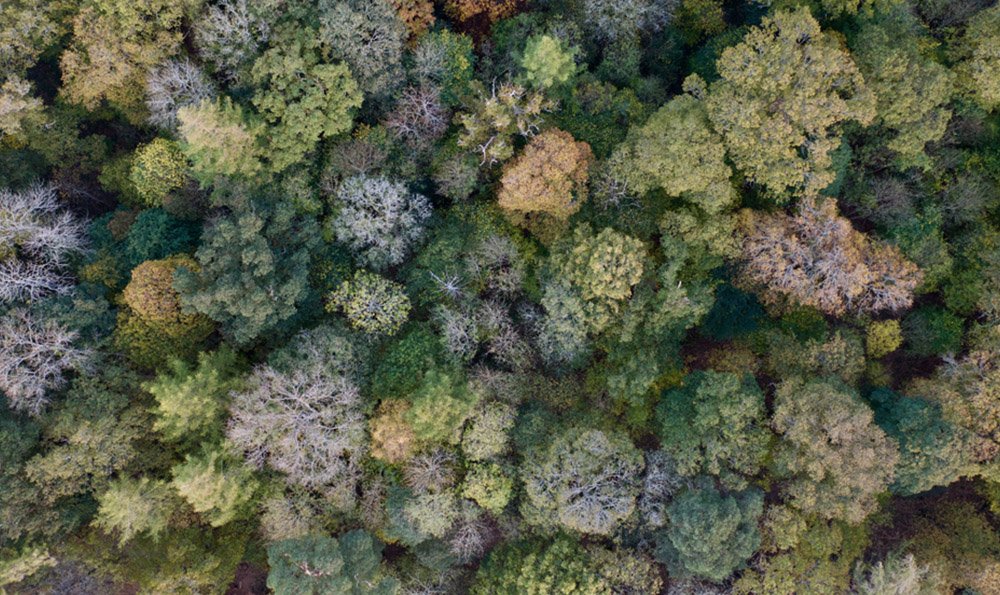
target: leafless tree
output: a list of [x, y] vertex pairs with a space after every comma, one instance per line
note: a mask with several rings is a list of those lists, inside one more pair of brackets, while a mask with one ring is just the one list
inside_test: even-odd
[[430, 493], [437, 492], [453, 484], [455, 479], [455, 459], [454, 455], [444, 450], [438, 449], [433, 451], [419, 454], [411, 458], [404, 468], [404, 483], [411, 489], [419, 493]]
[[258, 13], [263, 11], [253, 11], [253, 3], [245, 0], [225, 0], [208, 7], [194, 25], [194, 40], [200, 55], [215, 66], [219, 73], [231, 81], [237, 81], [242, 71], [268, 42], [271, 30], [270, 24]]
[[52, 186], [36, 185], [17, 193], [0, 189], [0, 302], [10, 303], [18, 301], [34, 300], [49, 294], [64, 294], [72, 290], [72, 281], [65, 270], [71, 256], [84, 252], [86, 244], [85, 224], [67, 211], [61, 210], [55, 190]]
[[459, 560], [463, 564], [467, 564], [482, 557], [496, 539], [495, 532], [482, 514], [472, 514], [456, 523], [448, 540], [450, 550]]
[[259, 468], [265, 464], [287, 475], [291, 481], [305, 487], [316, 488], [328, 484], [353, 485], [359, 474], [358, 464], [365, 448], [365, 426], [360, 395], [357, 387], [329, 362], [319, 348], [306, 344], [300, 348], [303, 358], [294, 370], [284, 373], [267, 364], [257, 367], [250, 377], [248, 390], [233, 393], [227, 434], [230, 440], [243, 450], [248, 461]]
[[62, 388], [67, 384], [66, 372], [70, 370], [86, 370], [92, 354], [87, 350], [73, 346], [78, 334], [51, 320], [38, 320], [25, 308], [15, 308], [0, 318], [0, 390], [6, 394], [12, 408], [36, 416], [41, 413], [50, 400], [50, 393]]
[[216, 90], [200, 68], [189, 60], [170, 60], [151, 70], [147, 76], [147, 97], [146, 104], [150, 113], [149, 123], [172, 131], [178, 124], [177, 113], [180, 108], [196, 105], [205, 99], [210, 99], [216, 95]]
[[427, 85], [407, 87], [402, 93], [386, 122], [386, 127], [411, 146], [415, 148], [426, 148], [442, 136], [447, 129], [450, 117], [449, 111], [443, 106], [438, 89]]

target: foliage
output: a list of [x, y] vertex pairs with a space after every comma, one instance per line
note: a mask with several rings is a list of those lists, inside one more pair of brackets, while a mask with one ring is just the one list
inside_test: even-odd
[[242, 517], [248, 513], [256, 490], [259, 484], [249, 469], [223, 448], [206, 445], [200, 453], [186, 456], [184, 462], [172, 467], [172, 485], [179, 495], [197, 512], [214, 527], [219, 527]]
[[145, 477], [137, 480], [123, 479], [112, 483], [104, 493], [98, 497], [100, 507], [94, 522], [99, 527], [108, 532], [117, 534], [122, 546], [137, 535], [145, 533], [154, 538], [160, 536], [167, 528], [170, 517], [176, 507], [176, 497], [168, 483], [154, 480]]
[[367, 592], [376, 595], [391, 595], [397, 592], [398, 583], [394, 578], [381, 576], [380, 570], [381, 556], [381, 544], [365, 531], [355, 530], [336, 538], [312, 536], [275, 542], [268, 547], [268, 559], [270, 570], [266, 586], [278, 593], [327, 594], [360, 595]]
[[213, 221], [195, 255], [201, 270], [180, 267], [175, 273], [174, 287], [180, 295], [184, 309], [204, 314], [220, 324], [222, 333], [238, 347], [246, 346], [294, 315], [309, 294], [308, 279], [311, 252], [318, 244], [317, 229], [311, 220], [293, 216], [280, 209], [252, 203], [248, 208], [227, 215]]
[[665, 558], [671, 575], [700, 577], [719, 583], [744, 563], [760, 545], [760, 535], [757, 528], [757, 523], [763, 511], [763, 495], [758, 491], [750, 491], [732, 495], [723, 495], [710, 485], [704, 488], [688, 490], [676, 497], [667, 510], [671, 522], [657, 555]]
[[257, 144], [262, 133], [260, 126], [246, 121], [241, 108], [228, 97], [222, 97], [214, 101], [204, 100], [195, 104], [178, 109], [179, 133], [183, 140], [181, 147], [186, 157], [190, 160], [192, 174], [203, 183], [211, 182], [216, 176], [238, 176], [253, 178], [262, 168], [261, 158], [262, 152]]
[[328, 311], [343, 310], [353, 328], [367, 333], [394, 335], [405, 322], [410, 310], [410, 303], [401, 285], [374, 274], [358, 270], [353, 278], [342, 283], [338, 289], [330, 294], [327, 306]]
[[282, 171], [302, 158], [313, 150], [321, 137], [331, 137], [351, 129], [355, 111], [362, 103], [362, 94], [348, 66], [342, 63], [323, 63], [318, 40], [313, 31], [301, 30], [282, 43], [267, 50], [255, 61], [251, 73], [252, 81], [259, 89], [252, 100], [270, 126], [267, 156], [274, 171]]
[[1000, 39], [1000, 10], [996, 6], [982, 10], [969, 20], [959, 47], [964, 59], [958, 68], [959, 83], [984, 109], [991, 110], [1000, 105], [1000, 86], [997, 82], [1000, 65], [996, 52]]
[[576, 593], [587, 595], [609, 592], [610, 587], [600, 574], [589, 564], [584, 551], [574, 540], [564, 535], [560, 535], [552, 541], [530, 540], [508, 543], [493, 551], [478, 570], [471, 591], [475, 595], [495, 594], [512, 595], [516, 594], [539, 595], [550, 593]]
[[861, 522], [876, 505], [875, 499], [892, 481], [899, 454], [895, 444], [874, 422], [872, 412], [851, 389], [839, 381], [816, 379], [807, 381], [789, 380], [778, 386], [772, 425], [781, 438], [775, 450], [774, 463], [776, 472], [789, 480], [783, 489], [793, 505], [803, 511], [829, 519], [841, 519], [853, 523]]
[[528, 500], [524, 505], [526, 518], [541, 526], [560, 526], [583, 533], [609, 535], [634, 511], [639, 488], [637, 478], [644, 466], [642, 455], [625, 436], [594, 429], [571, 428], [555, 438], [546, 449], [525, 462], [522, 475]]
[[526, 43], [520, 63], [525, 72], [524, 77], [528, 84], [537, 88], [545, 89], [558, 85], [566, 84], [576, 74], [575, 53], [574, 48], [566, 48], [560, 40], [548, 35], [542, 35], [529, 38]]
[[410, 397], [412, 405], [404, 418], [412, 428], [417, 438], [423, 441], [457, 443], [460, 439], [462, 426], [472, 413], [481, 395], [470, 388], [464, 378], [458, 376], [454, 373], [435, 370], [428, 370], [424, 375], [422, 383]]
[[805, 195], [822, 190], [834, 180], [831, 154], [840, 144], [839, 129], [844, 122], [853, 121], [868, 125], [875, 116], [875, 96], [865, 85], [864, 77], [833, 35], [824, 32], [805, 6], [791, 11], [779, 11], [748, 32], [741, 43], [724, 50], [717, 63], [720, 79], [710, 85], [706, 103], [710, 119], [723, 137], [731, 160], [748, 178], [778, 196], [788, 190]]
[[764, 421], [764, 396], [753, 379], [725, 373], [697, 371], [686, 378], [683, 387], [665, 392], [660, 401], [658, 416], [660, 423], [661, 448], [676, 461], [678, 471], [689, 476], [706, 473], [720, 477], [725, 485], [738, 490], [746, 486], [746, 478], [756, 474], [768, 453], [770, 437]]
[[914, 291], [921, 281], [921, 271], [902, 256], [895, 247], [870, 240], [852, 227], [849, 221], [838, 214], [835, 201], [829, 199], [809, 198], [800, 201], [797, 214], [793, 216], [744, 211], [742, 255], [745, 260], [742, 275], [747, 285], [763, 287], [762, 297], [771, 303], [786, 295], [801, 304], [815, 307], [830, 314], [839, 315], [849, 310], [867, 312], [903, 310], [911, 305]]
[[395, 8], [390, 0], [346, 0], [331, 4], [320, 16], [319, 40], [327, 47], [330, 58], [342, 60], [347, 64], [361, 91], [368, 97], [384, 95], [393, 89], [399, 80], [403, 46], [406, 36], [406, 27], [397, 15]]
[[488, 93], [480, 84], [475, 87], [476, 98], [469, 111], [458, 115], [457, 120], [462, 126], [457, 142], [459, 147], [469, 150], [480, 157], [480, 166], [492, 166], [513, 156], [515, 134], [526, 138], [538, 133], [544, 120], [542, 113], [554, 109], [554, 103], [538, 91], [529, 91], [514, 82], [493, 83]]
[[500, 515], [512, 498], [514, 489], [513, 479], [496, 463], [480, 463], [474, 465], [467, 474], [462, 486], [462, 495], [474, 501], [480, 506], [491, 513]]
[[881, 321], [873, 321], [868, 327], [866, 337], [866, 349], [868, 356], [877, 359], [885, 356], [891, 353], [901, 346], [903, 342], [903, 337], [899, 321], [895, 320], [885, 320]]

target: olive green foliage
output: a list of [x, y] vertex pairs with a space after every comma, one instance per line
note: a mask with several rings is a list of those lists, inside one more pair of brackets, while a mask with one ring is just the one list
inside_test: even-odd
[[432, 442], [445, 442], [457, 445], [460, 439], [462, 426], [471, 415], [481, 395], [469, 387], [465, 379], [453, 372], [436, 370], [429, 370], [424, 375], [422, 383], [410, 397], [412, 406], [406, 415], [406, 419], [419, 439]]
[[575, 49], [566, 47], [560, 40], [548, 35], [540, 35], [529, 38], [526, 43], [520, 63], [525, 72], [524, 77], [526, 82], [533, 87], [544, 89], [555, 86], [566, 84], [576, 74], [577, 68], [575, 61]]
[[522, 473], [527, 500], [524, 513], [528, 519], [543, 525], [558, 525], [564, 528], [590, 534], [609, 535], [634, 511], [639, 488], [638, 477], [644, 466], [643, 457], [626, 436], [594, 429], [571, 428], [553, 439], [546, 449], [533, 454], [533, 458], [526, 461]]
[[180, 496], [213, 527], [218, 527], [243, 517], [250, 512], [250, 507], [259, 484], [248, 467], [244, 466], [241, 461], [223, 448], [206, 445], [200, 453], [186, 456], [184, 461], [172, 468], [172, 485]]
[[381, 576], [381, 544], [365, 531], [355, 530], [336, 538], [317, 536], [311, 536], [274, 542], [267, 549], [270, 570], [266, 585], [276, 593], [359, 595], [365, 594], [382, 595], [391, 595], [397, 592], [398, 582], [395, 578]]
[[756, 526], [763, 511], [763, 494], [758, 491], [751, 491], [730, 495], [722, 494], [709, 484], [705, 487], [689, 490], [675, 498], [667, 510], [670, 520], [670, 525], [658, 550], [658, 556], [665, 560], [672, 576], [694, 576], [717, 582], [721, 581], [746, 562], [759, 546], [761, 537]]
[[926, 306], [913, 311], [904, 318], [901, 325], [906, 349], [919, 356], [932, 356], [958, 352], [961, 347], [964, 330], [963, 320], [951, 312], [940, 307]]
[[723, 51], [717, 63], [720, 79], [710, 85], [706, 102], [711, 121], [724, 139], [730, 158], [747, 177], [778, 196], [787, 191], [803, 193], [822, 190], [834, 181], [831, 153], [840, 145], [839, 129], [844, 122], [853, 120], [867, 125], [875, 116], [875, 96], [866, 85], [862, 74], [834, 36], [823, 31], [805, 6], [791, 11], [779, 11], [748, 32], [742, 42]]
[[474, 501], [484, 509], [495, 514], [501, 514], [512, 498], [514, 489], [513, 479], [496, 463], [475, 464], [467, 474], [462, 485], [462, 496]]
[[353, 328], [367, 333], [390, 335], [395, 334], [405, 322], [410, 310], [410, 303], [402, 285], [365, 271], [358, 271], [353, 278], [345, 282], [335, 291], [330, 294], [327, 309], [331, 311], [343, 310]]
[[513, 595], [517, 594], [538, 595], [553, 593], [578, 593], [582, 595], [593, 595], [610, 592], [610, 586], [588, 561], [585, 551], [571, 538], [561, 535], [550, 541], [536, 540], [508, 543], [493, 551], [477, 572], [471, 591], [477, 595]]
[[853, 523], [861, 522], [876, 506], [876, 497], [887, 488], [894, 477], [894, 467], [899, 458], [897, 447], [874, 422], [872, 410], [862, 402], [854, 391], [840, 381], [816, 379], [807, 381], [789, 380], [778, 386], [772, 426], [780, 436], [774, 458], [775, 472], [789, 480], [784, 489], [792, 504], [803, 511], [831, 519], [841, 519]]
[[361, 105], [362, 95], [348, 66], [342, 63], [323, 63], [319, 42], [315, 32], [305, 29], [291, 34], [277, 45], [263, 53], [254, 64], [251, 75], [259, 90], [254, 96], [253, 101], [271, 127], [268, 136], [268, 156], [272, 170], [280, 171], [297, 162], [313, 150], [321, 137], [331, 137], [350, 129], [356, 109]]
[[204, 183], [210, 182], [217, 176], [239, 176], [251, 179], [262, 170], [260, 141], [262, 130], [259, 124], [248, 121], [241, 108], [228, 97], [221, 97], [214, 101], [204, 100], [194, 106], [185, 106], [178, 110], [179, 134], [182, 140], [181, 148], [191, 163], [191, 171], [194, 177]]
[[184, 308], [203, 314], [219, 323], [223, 334], [237, 346], [245, 346], [294, 315], [299, 307], [309, 296], [308, 276], [311, 259], [310, 252], [319, 244], [318, 229], [314, 221], [293, 216], [281, 207], [275, 209], [262, 205], [254, 205], [216, 220], [206, 232], [204, 241], [195, 254], [201, 270], [179, 268], [175, 274], [174, 288], [178, 291]]
[[661, 448], [676, 460], [678, 471], [690, 476], [705, 472], [719, 477], [725, 484], [735, 489], [745, 488], [746, 478], [756, 475], [768, 453], [770, 434], [766, 426], [763, 395], [753, 379], [732, 374], [698, 371], [687, 377], [682, 388], [668, 391], [662, 396], [658, 410], [660, 425]]
[[159, 138], [137, 149], [131, 163], [130, 181], [142, 207], [155, 207], [162, 206], [164, 200], [169, 193], [180, 188], [186, 180], [187, 163], [176, 143]]
[[869, 356], [873, 358], [880, 358], [896, 350], [903, 343], [903, 337], [900, 326], [899, 321], [895, 320], [873, 321], [868, 327], [866, 338], [866, 350]]
[[480, 166], [491, 166], [510, 158], [514, 152], [515, 134], [525, 138], [538, 132], [544, 120], [543, 112], [552, 110], [555, 104], [538, 91], [529, 91], [515, 82], [494, 83], [488, 91], [480, 85], [475, 87], [476, 99], [469, 111], [458, 115], [457, 119], [462, 127], [457, 141], [458, 145], [480, 158]]
[[958, 68], [960, 85], [985, 109], [990, 110], [1000, 105], [1000, 61], [997, 55], [997, 49], [1000, 45], [1000, 8], [996, 6], [982, 10], [970, 19], [959, 47], [964, 59]]
[[171, 360], [168, 369], [163, 371], [153, 379], [143, 384], [143, 388], [154, 396], [156, 400], [154, 429], [168, 442], [194, 444], [204, 440], [221, 436], [221, 427], [228, 393], [238, 386], [236, 376], [240, 368], [240, 356], [230, 348], [224, 346], [217, 350], [199, 354], [197, 364], [191, 365], [181, 360]]
[[673, 99], [651, 116], [642, 127], [630, 129], [628, 139], [617, 148], [612, 160], [615, 175], [627, 183], [627, 190], [641, 193], [660, 188], [669, 195], [683, 197], [710, 213], [717, 213], [732, 205], [735, 199], [735, 193], [729, 182], [731, 171], [725, 160], [725, 148], [721, 138], [712, 128], [703, 103], [687, 94]]
[[405, 24], [398, 17], [392, 3], [388, 0], [345, 0], [325, 3], [329, 6], [320, 16], [319, 38], [328, 47], [331, 58], [344, 60], [365, 96], [383, 96], [398, 85], [403, 46], [406, 36]]
[[176, 497], [170, 485], [165, 482], [143, 478], [137, 480], [123, 479], [112, 483], [106, 491], [98, 497], [100, 507], [94, 522], [99, 528], [118, 535], [120, 543], [123, 545], [137, 535], [143, 533], [155, 538], [162, 534], [167, 528], [170, 517], [177, 505]]

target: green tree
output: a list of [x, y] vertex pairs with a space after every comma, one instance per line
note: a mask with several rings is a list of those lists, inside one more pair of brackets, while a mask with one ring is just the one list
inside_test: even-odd
[[406, 413], [406, 419], [420, 440], [456, 444], [460, 441], [462, 427], [467, 419], [471, 416], [481, 396], [478, 392], [470, 389], [465, 379], [452, 372], [443, 372], [435, 369], [427, 371], [420, 386], [411, 396], [412, 407]]
[[242, 108], [225, 95], [213, 101], [203, 100], [195, 105], [182, 107], [178, 110], [179, 134], [182, 140], [181, 147], [185, 155], [190, 160], [192, 175], [204, 184], [210, 183], [218, 176], [235, 176], [252, 179], [262, 171], [260, 139], [263, 131], [260, 123], [250, 121], [243, 113]]
[[974, 100], [988, 111], [1000, 106], [1000, 58], [997, 53], [1000, 46], [1000, 7], [994, 6], [982, 10], [970, 19], [958, 47], [963, 59], [957, 68], [959, 77], [958, 82]]
[[184, 462], [175, 465], [172, 470], [172, 485], [179, 495], [197, 512], [214, 527], [222, 526], [248, 514], [259, 484], [250, 469], [223, 447], [205, 444], [200, 453], [186, 456]]
[[842, 143], [837, 133], [842, 123], [853, 120], [867, 125], [875, 116], [875, 97], [865, 85], [863, 76], [835, 36], [824, 32], [805, 6], [792, 11], [779, 11], [748, 32], [740, 44], [724, 49], [716, 65], [720, 79], [710, 85], [706, 106], [714, 126], [723, 136], [730, 158], [747, 177], [779, 197], [789, 190], [799, 193], [818, 192], [834, 181], [831, 153]]
[[368, 533], [362, 530], [356, 530], [343, 534], [338, 538], [311, 536], [274, 542], [267, 548], [269, 571], [266, 585], [276, 593], [293, 593], [307, 595], [394, 595], [400, 586], [395, 578], [383, 576], [381, 569], [381, 544]]
[[360, 89], [366, 97], [386, 95], [397, 86], [401, 78], [401, 64], [407, 29], [389, 0], [341, 0], [337, 2], [324, 3], [328, 8], [322, 11], [319, 18], [319, 39], [326, 47], [331, 58], [345, 61]]
[[222, 333], [236, 346], [247, 346], [297, 313], [299, 306], [311, 296], [308, 281], [311, 253], [320, 243], [318, 230], [313, 220], [290, 215], [285, 206], [271, 207], [254, 202], [248, 208], [222, 216], [207, 227], [203, 242], [196, 254], [200, 271], [182, 267], [175, 272], [174, 285], [186, 310], [201, 313], [221, 324]]
[[403, 286], [378, 275], [359, 269], [352, 279], [344, 281], [337, 290], [329, 294], [329, 300], [326, 307], [328, 311], [343, 311], [353, 328], [374, 335], [394, 335], [406, 321], [410, 311], [410, 303]]
[[862, 402], [854, 391], [838, 380], [829, 379], [797, 380], [784, 381], [777, 389], [772, 426], [782, 437], [775, 450], [774, 467], [777, 475], [788, 479], [784, 491], [791, 504], [803, 511], [829, 519], [839, 519], [858, 524], [876, 507], [876, 498], [892, 482], [899, 453], [896, 445], [874, 422], [872, 410]]
[[571, 593], [575, 595], [596, 595], [611, 592], [611, 587], [590, 562], [586, 552], [575, 539], [559, 534], [553, 541], [536, 539], [505, 543], [490, 553], [478, 570], [471, 591], [475, 595], [546, 595], [554, 593]]
[[895, 133], [886, 145], [897, 153], [900, 166], [930, 167], [932, 163], [924, 151], [925, 144], [942, 139], [952, 113], [946, 106], [951, 98], [955, 77], [946, 67], [924, 56], [920, 46], [927, 42], [918, 37], [916, 18], [899, 11], [894, 18], [866, 22], [852, 44], [855, 58], [869, 88], [877, 96], [876, 122]]
[[720, 493], [708, 482], [705, 486], [687, 490], [673, 500], [667, 510], [670, 524], [658, 546], [657, 556], [665, 561], [672, 576], [694, 576], [720, 583], [743, 565], [758, 549], [761, 539], [757, 524], [763, 512], [763, 494], [756, 490], [730, 495]]
[[199, 353], [197, 364], [193, 366], [180, 359], [172, 359], [165, 370], [161, 371], [154, 379], [143, 384], [143, 388], [155, 397], [156, 405], [153, 411], [156, 417], [153, 428], [161, 434], [166, 441], [190, 445], [221, 436], [223, 416], [229, 392], [238, 386], [237, 376], [241, 362], [238, 353], [223, 345], [218, 351]]
[[572, 47], [567, 47], [563, 41], [549, 35], [534, 35], [527, 40], [520, 62], [521, 67], [525, 70], [524, 78], [529, 85], [536, 88], [545, 89], [566, 84], [574, 77], [577, 71], [575, 60], [576, 49]]
[[669, 195], [683, 197], [710, 213], [717, 213], [733, 205], [736, 195], [729, 181], [732, 172], [725, 161], [725, 148], [722, 138], [713, 130], [703, 103], [690, 95], [682, 95], [674, 98], [658, 110], [641, 126], [632, 128], [624, 142], [616, 148], [611, 160], [612, 175], [626, 183], [627, 191], [642, 194], [654, 189], [661, 189]]
[[117, 535], [122, 546], [138, 534], [146, 534], [154, 539], [158, 537], [167, 529], [170, 518], [177, 507], [177, 498], [171, 486], [166, 482], [143, 477], [139, 479], [121, 479], [112, 483], [104, 493], [98, 496], [99, 509], [93, 523], [104, 530]]
[[474, 501], [480, 506], [491, 513], [498, 515], [502, 512], [513, 497], [514, 487], [514, 480], [496, 463], [482, 463], [472, 465], [467, 473], [461, 488], [461, 495]]
[[181, 188], [187, 180], [187, 162], [176, 142], [158, 138], [137, 149], [131, 162], [130, 181], [143, 207], [160, 207], [168, 194]]
[[584, 533], [609, 535], [634, 511], [639, 490], [639, 476], [644, 466], [642, 453], [625, 436], [594, 429], [570, 428], [552, 440], [548, 448], [533, 453], [525, 462], [521, 472], [527, 498], [521, 512], [531, 523], [549, 527], [558, 526]]
[[680, 472], [688, 476], [707, 473], [720, 477], [724, 484], [733, 489], [745, 488], [747, 478], [756, 474], [768, 453], [771, 436], [765, 424], [764, 396], [751, 376], [697, 370], [686, 378], [683, 387], [665, 392], [661, 399], [658, 411], [660, 426], [661, 448], [675, 458]]
[[252, 80], [258, 89], [252, 100], [271, 127], [267, 154], [273, 171], [281, 171], [300, 161], [315, 148], [321, 137], [331, 137], [351, 129], [355, 112], [362, 102], [362, 95], [347, 65], [342, 63], [331, 64], [323, 62], [318, 39], [314, 30], [301, 29], [282, 37], [253, 64]]

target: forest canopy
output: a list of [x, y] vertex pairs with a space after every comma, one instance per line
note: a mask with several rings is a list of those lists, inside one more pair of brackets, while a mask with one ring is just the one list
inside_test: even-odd
[[982, 0], [0, 0], [0, 594], [241, 594], [1000, 595], [1000, 3]]

